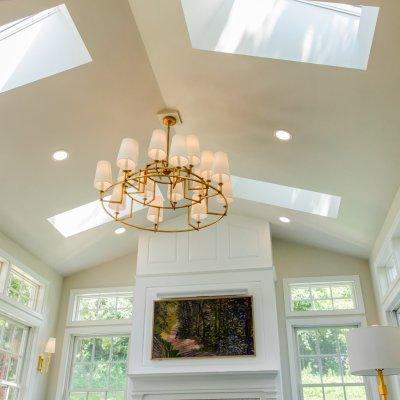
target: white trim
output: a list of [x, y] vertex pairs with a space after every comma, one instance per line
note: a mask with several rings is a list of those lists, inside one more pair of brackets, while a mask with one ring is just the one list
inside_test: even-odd
[[77, 302], [77, 297], [81, 295], [102, 294], [113, 294], [132, 293], [133, 296], [135, 288], [132, 286], [128, 286], [126, 287], [114, 287], [98, 288], [76, 289], [72, 289], [71, 288], [69, 298], [67, 320], [66, 325], [67, 327], [92, 326], [109, 326], [110, 324], [115, 325], [121, 325], [132, 324], [134, 318], [126, 319], [116, 320], [117, 319], [109, 320], [81, 321], [74, 321], [74, 315], [76, 310]]
[[[284, 294], [285, 310], [286, 316], [291, 317], [322, 316], [358, 315], [365, 314], [365, 310], [361, 287], [360, 279], [358, 275], [344, 275], [342, 276], [324, 276], [312, 277], [290, 278], [284, 278], [283, 281]], [[290, 284], [315, 284], [320, 283], [322, 284], [326, 283], [330, 284], [335, 283], [348, 283], [351, 282], [354, 286], [354, 293], [356, 305], [356, 309], [347, 310], [311, 311], [291, 311], [291, 303]]]
[[[290, 373], [292, 392], [292, 400], [302, 400], [299, 394], [299, 384], [298, 380], [299, 372], [295, 332], [295, 328], [332, 326], [342, 326], [351, 325], [366, 326], [367, 322], [365, 316], [332, 316], [330, 317], [306, 318], [295, 318], [287, 319], [286, 324]], [[366, 378], [365, 383], [368, 398], [372, 398], [371, 393], [370, 380]]]

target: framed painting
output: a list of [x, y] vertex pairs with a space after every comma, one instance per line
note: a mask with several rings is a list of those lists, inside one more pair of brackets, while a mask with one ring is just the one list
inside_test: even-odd
[[152, 348], [152, 359], [163, 359], [205, 357], [224, 357], [255, 356], [255, 347], [253, 317], [253, 296], [241, 296], [196, 297], [158, 300], [154, 302], [154, 310]]

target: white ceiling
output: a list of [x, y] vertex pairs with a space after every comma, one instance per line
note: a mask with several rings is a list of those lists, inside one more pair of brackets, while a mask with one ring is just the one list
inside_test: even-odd
[[[72, 0], [65, 3], [92, 57], [93, 62], [25, 86], [0, 94], [0, 230], [62, 273], [66, 274], [135, 251], [137, 244], [137, 232], [113, 235], [114, 225], [110, 224], [65, 239], [45, 219], [93, 200], [97, 195], [91, 184], [97, 159], [114, 160], [121, 137], [132, 136], [139, 139], [142, 150], [147, 147], [151, 130], [158, 126], [155, 112], [166, 106], [179, 109], [185, 122], [178, 130], [197, 133], [204, 147], [226, 150], [230, 156], [232, 174], [236, 175], [341, 196], [341, 210], [336, 220], [239, 200], [233, 203], [233, 212], [256, 216], [272, 222], [274, 236], [316, 245], [364, 257], [368, 255], [400, 182], [400, 144], [398, 106], [400, 102], [400, 51], [395, 38], [400, 38], [400, 3], [396, 0], [362, 2], [381, 7], [368, 69], [363, 71], [195, 50], [191, 47], [180, 2], [176, 0], [131, 0], [132, 14], [127, 0]], [[0, 25], [59, 4], [49, 0], [0, 1]], [[277, 128], [290, 130], [295, 138], [289, 143], [278, 142], [272, 135]], [[70, 157], [65, 163], [53, 163], [50, 153], [60, 148], [70, 151]], [[279, 224], [277, 217], [284, 214], [292, 218], [291, 225]]]

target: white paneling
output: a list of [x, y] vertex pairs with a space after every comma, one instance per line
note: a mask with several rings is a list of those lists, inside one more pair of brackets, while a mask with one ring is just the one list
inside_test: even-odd
[[256, 227], [247, 227], [234, 224], [229, 224], [228, 228], [229, 234], [229, 258], [249, 258], [258, 257], [260, 254], [259, 242], [259, 238], [260, 234]]
[[[223, 270], [231, 270], [264, 266], [272, 266], [272, 257], [269, 224], [264, 221], [235, 215], [231, 215], [215, 225], [197, 232], [155, 235], [151, 233], [143, 233], [139, 238], [137, 275], [146, 275], [190, 273]], [[168, 223], [174, 223], [171, 219]]]
[[218, 261], [218, 235], [217, 226], [215, 225], [207, 229], [196, 232], [190, 233], [188, 236], [188, 247], [189, 263], [200, 261], [213, 261], [216, 265]]
[[154, 235], [154, 234], [148, 238], [147, 245], [147, 259], [149, 264], [164, 263], [173, 263], [177, 262], [177, 234], [162, 234]]

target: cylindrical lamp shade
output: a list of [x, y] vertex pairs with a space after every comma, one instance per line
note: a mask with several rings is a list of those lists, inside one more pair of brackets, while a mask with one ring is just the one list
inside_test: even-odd
[[[203, 220], [207, 218], [207, 210], [206, 199], [204, 199], [200, 201], [202, 202], [194, 202], [191, 206], [191, 218], [197, 222], [201, 222]], [[199, 197], [198, 194], [194, 194], [191, 199], [198, 201]]]
[[188, 165], [188, 160], [186, 144], [186, 139], [184, 135], [180, 134], [176, 134], [172, 137], [171, 144], [169, 160], [170, 164], [176, 167], [183, 167]]
[[173, 188], [171, 184], [169, 186], [168, 184], [167, 194], [167, 198], [171, 201], [176, 203], [177, 202], [183, 199], [184, 195], [183, 185], [182, 182], [178, 182]]
[[160, 129], [157, 129], [153, 131], [150, 143], [148, 150], [148, 155], [152, 160], [159, 161], [166, 159], [167, 151], [167, 135], [165, 131]]
[[49, 338], [45, 348], [44, 352], [50, 354], [54, 354], [56, 349], [56, 338], [51, 338], [53, 337]]
[[148, 200], [154, 199], [152, 198], [155, 197], [155, 190], [156, 190], [155, 186], [155, 182], [149, 178], [147, 178], [145, 187], [143, 189], [143, 185], [142, 184], [140, 190], [143, 192], [136, 194], [140, 197], [145, 198]]
[[121, 184], [117, 184], [113, 189], [113, 190], [110, 201], [108, 204], [109, 208], [110, 208], [114, 211], [119, 213], [124, 209], [126, 204], [126, 200], [125, 196], [123, 192], [123, 185]]
[[201, 154], [200, 173], [201, 177], [207, 181], [211, 181], [212, 175], [212, 171], [214, 159], [214, 155], [211, 151], [207, 150], [203, 150]]
[[[228, 204], [230, 204], [233, 200], [233, 193], [232, 184], [230, 180], [222, 184], [222, 192], [225, 197]], [[218, 195], [217, 198], [217, 202], [221, 204], [225, 204], [225, 202], [222, 196]]]
[[369, 326], [371, 327], [359, 328], [350, 330], [347, 336], [348, 353], [351, 373], [355, 375], [366, 376], [374, 376], [378, 374], [376, 370], [381, 369], [384, 375], [391, 375], [400, 374], [400, 328], [383, 326]]
[[139, 149], [139, 145], [137, 141], [131, 138], [124, 138], [121, 143], [120, 149], [117, 158], [117, 166], [121, 169], [126, 171], [130, 171], [135, 169], [137, 165], [138, 161]]
[[148, 211], [147, 218], [150, 221], [155, 224], [158, 224], [163, 221], [163, 208], [159, 208], [163, 206], [163, 198], [160, 196], [156, 196], [154, 200], [152, 201], [148, 207]]
[[214, 155], [214, 161], [212, 171], [212, 180], [217, 183], [219, 184], [223, 183], [228, 182], [230, 178], [229, 173], [229, 163], [227, 154], [224, 152], [217, 151]]
[[95, 176], [94, 182], [94, 186], [97, 190], [104, 191], [108, 189], [112, 184], [112, 175], [111, 164], [109, 161], [101, 160], [103, 161], [98, 161]]
[[186, 143], [189, 162], [189, 165], [194, 166], [198, 165], [200, 162], [200, 149], [198, 137], [195, 135], [188, 135], [186, 138]]

